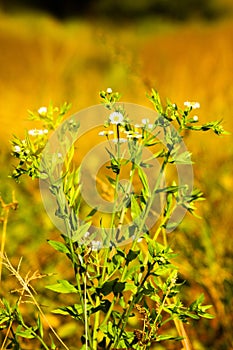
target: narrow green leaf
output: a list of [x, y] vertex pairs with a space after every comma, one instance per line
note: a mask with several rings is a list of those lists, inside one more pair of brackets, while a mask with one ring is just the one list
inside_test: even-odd
[[91, 226], [91, 222], [86, 222], [88, 223], [82, 223], [81, 225], [73, 235], [72, 237], [72, 241], [74, 242], [81, 241], [83, 237], [90, 227]]
[[122, 293], [124, 291], [125, 287], [125, 282], [116, 282], [113, 287], [113, 290], [114, 294]]
[[201, 317], [209, 319], [213, 319], [216, 317], [214, 315], [207, 313], [205, 313], [201, 315]]
[[183, 339], [183, 337], [174, 336], [168, 335], [159, 335], [156, 339], [157, 342], [168, 340], [172, 340], [179, 341]]
[[69, 253], [69, 249], [61, 242], [56, 241], [52, 240], [51, 240], [46, 241], [56, 250], [62, 253], [68, 254]]
[[51, 285], [46, 286], [46, 288], [51, 290], [55, 292], [67, 294], [65, 293], [77, 293], [77, 289], [71, 284], [66, 280], [58, 280], [58, 283]]
[[193, 161], [191, 159], [191, 153], [187, 151], [186, 151], [181, 154], [175, 155], [173, 159], [174, 163], [177, 164], [193, 164]]
[[137, 201], [133, 195], [131, 198], [131, 215], [133, 219], [133, 220], [138, 221], [140, 218], [141, 210]]
[[116, 277], [116, 279], [109, 281], [105, 282], [102, 286], [103, 287], [96, 288], [96, 291], [99, 293], [104, 294], [102, 295], [106, 296], [112, 292], [113, 292], [114, 285], [117, 281], [118, 280]]
[[127, 263], [128, 262], [129, 262], [133, 260], [138, 256], [139, 252], [139, 250], [135, 251], [134, 252], [131, 248], [126, 256]]
[[31, 329], [22, 330], [22, 326], [18, 326], [16, 330], [16, 335], [22, 337], [22, 338], [31, 339], [35, 338], [35, 334], [34, 336], [32, 332], [34, 331], [30, 328]]
[[92, 209], [87, 215], [86, 217], [85, 215], [85, 221], [86, 221], [92, 218], [98, 210], [98, 208], [96, 207]]
[[151, 193], [149, 186], [147, 177], [145, 173], [142, 169], [141, 167], [137, 167], [139, 177], [143, 186], [145, 192], [143, 193], [147, 196], [150, 196], [150, 191]]
[[41, 321], [40, 316], [38, 316], [37, 321], [37, 325], [39, 332], [40, 337], [43, 338], [44, 333], [43, 330], [43, 325]]
[[51, 335], [50, 333], [49, 335], [51, 343], [50, 348], [51, 346], [51, 350], [56, 350], [57, 348], [55, 344]]

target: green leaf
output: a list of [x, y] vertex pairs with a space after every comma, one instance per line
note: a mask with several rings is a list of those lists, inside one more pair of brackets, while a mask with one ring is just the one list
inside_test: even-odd
[[193, 164], [193, 161], [191, 159], [191, 153], [187, 151], [186, 151], [181, 154], [175, 155], [173, 159], [173, 162], [176, 164]]
[[166, 193], [175, 193], [179, 191], [181, 187], [180, 187], [176, 185], [171, 185], [173, 186], [164, 187], [166, 188], [161, 188], [157, 189], [155, 193], [165, 192]]
[[127, 281], [125, 284], [124, 291], [131, 291], [134, 295], [137, 291], [137, 286], [136, 288], [135, 284], [131, 283], [127, 283]]
[[150, 196], [150, 190], [146, 174], [145, 173], [140, 166], [138, 167], [137, 168], [139, 177], [143, 186], [144, 190], [144, 195], [149, 196]]
[[76, 230], [72, 237], [72, 241], [75, 242], [80, 241], [84, 238], [83, 237], [90, 227], [91, 226], [91, 222], [86, 222], [88, 223], [82, 223], [80, 227]]
[[214, 315], [207, 313], [203, 313], [205, 314], [201, 314], [200, 316], [207, 319], [213, 319], [216, 317]]
[[37, 321], [37, 329], [38, 327], [40, 337], [43, 338], [44, 333], [43, 330], [43, 325], [41, 321], [40, 316], [38, 316]]
[[87, 215], [86, 217], [85, 215], [85, 221], [86, 221], [92, 218], [98, 210], [98, 208], [96, 207], [92, 209]]
[[[83, 311], [82, 306], [78, 304], [73, 304], [75, 305], [67, 306], [63, 306], [53, 310], [53, 313], [58, 314], [65, 315], [69, 315], [77, 320], [81, 320], [82, 319]], [[91, 307], [88, 303], [86, 306], [87, 311], [88, 309], [89, 311]]]
[[114, 189], [116, 186], [116, 180], [113, 178], [109, 176], [106, 176], [106, 178], [107, 178], [109, 182], [112, 186]]
[[136, 259], [137, 255], [138, 257], [139, 251], [140, 250], [134, 251], [130, 249], [127, 255], [126, 254], [126, 259], [127, 263], [131, 262], [132, 260]]
[[55, 344], [51, 335], [50, 333], [49, 335], [51, 343], [50, 348], [51, 346], [51, 350], [56, 350], [57, 348]]
[[16, 330], [17, 337], [18, 336], [29, 339], [31, 339], [35, 338], [35, 334], [34, 336], [32, 328], [26, 329], [27, 330], [22, 330], [22, 326], [18, 326]]
[[110, 337], [114, 338], [115, 334], [113, 327], [113, 325], [111, 321], [109, 321], [107, 325], [107, 332]]
[[56, 284], [46, 286], [46, 288], [51, 290], [55, 292], [67, 294], [65, 293], [77, 293], [77, 289], [71, 284], [66, 280], [58, 280]]
[[100, 295], [100, 293], [103, 294], [105, 296], [106, 296], [112, 292], [113, 292], [113, 287], [116, 282], [119, 279], [113, 279], [115, 280], [105, 282], [102, 287], [97, 287], [96, 290]]
[[100, 295], [100, 293], [106, 296], [113, 292], [115, 294], [121, 293], [124, 289], [125, 285], [125, 282], [118, 282], [118, 278], [115, 279], [110, 281], [105, 282], [102, 287], [100, 287], [96, 288], [96, 290]]
[[113, 287], [113, 292], [115, 295], [119, 293], [122, 293], [124, 291], [125, 287], [125, 282], [116, 282]]
[[165, 335], [158, 335], [160, 336], [156, 337], [156, 341], [158, 342], [168, 340], [172, 340], [179, 341], [185, 338], [177, 336]]
[[137, 223], [139, 221], [141, 213], [141, 210], [139, 205], [137, 201], [133, 195], [131, 198], [131, 215], [133, 220]]
[[156, 252], [152, 244], [148, 244], [148, 248], [149, 254], [151, 255], [152, 259], [156, 253]]
[[56, 241], [52, 240], [48, 240], [48, 243], [56, 250], [62, 253], [68, 254], [69, 253], [69, 249], [61, 242]]

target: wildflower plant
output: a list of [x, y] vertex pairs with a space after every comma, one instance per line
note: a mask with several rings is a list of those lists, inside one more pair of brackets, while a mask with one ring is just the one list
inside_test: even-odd
[[202, 125], [198, 124], [198, 117], [193, 114], [193, 110], [200, 107], [199, 102], [184, 102], [184, 109], [169, 101], [163, 107], [158, 93], [153, 89], [147, 96], [153, 105], [154, 110], [129, 103], [119, 103], [120, 95], [109, 88], [100, 92], [102, 104], [80, 112], [63, 121], [63, 118], [71, 106], [65, 104], [59, 109], [52, 106], [40, 108], [37, 113], [30, 112], [30, 119], [42, 122], [43, 128], [27, 132], [24, 140], [14, 137], [12, 144], [12, 155], [19, 160], [11, 176], [17, 181], [25, 174], [33, 178], [39, 178], [42, 198], [48, 214], [61, 233], [61, 241], [47, 241], [59, 253], [66, 255], [72, 266], [74, 279], [68, 281], [64, 279], [46, 287], [55, 293], [73, 294], [76, 302], [71, 305], [61, 305], [54, 312], [61, 315], [68, 315], [83, 325], [83, 332], [76, 344], [82, 349], [153, 349], [156, 343], [167, 341], [180, 341], [185, 349], [190, 349], [190, 344], [184, 325], [193, 319], [214, 317], [207, 312], [211, 305], [203, 305], [203, 295], [186, 306], [181, 299], [181, 290], [183, 283], [179, 278], [179, 270], [175, 262], [177, 254], [169, 244], [169, 232], [176, 229], [187, 211], [195, 215], [195, 203], [204, 199], [201, 191], [193, 187], [193, 177], [191, 153], [187, 149], [184, 142], [186, 131], [203, 131], [212, 130], [217, 136], [225, 133], [219, 121], [210, 122]]

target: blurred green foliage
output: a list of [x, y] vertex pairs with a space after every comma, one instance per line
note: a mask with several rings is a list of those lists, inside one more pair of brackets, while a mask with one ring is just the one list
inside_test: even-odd
[[167, 18], [172, 18], [178, 20], [182, 20], [195, 17], [199, 17], [207, 19], [212, 19], [217, 17], [223, 13], [225, 8], [220, 1], [212, 0], [159, 0], [123, 0], [103, 0], [99, 1], [87, 0], [89, 1], [61, 0], [55, 1], [51, 0], [47, 1], [43, 0], [34, 0], [33, 2], [28, 0], [12, 0], [11, 2], [4, 0], [0, 1], [0, 6], [4, 11], [18, 10], [21, 8], [45, 10], [60, 18], [71, 17], [83, 15], [94, 16], [105, 16], [110, 17], [114, 21], [120, 21], [125, 18], [131, 18], [149, 16], [147, 15], [161, 16]]

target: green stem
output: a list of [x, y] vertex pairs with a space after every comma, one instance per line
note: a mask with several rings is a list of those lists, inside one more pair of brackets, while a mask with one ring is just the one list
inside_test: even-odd
[[[33, 330], [32, 328], [27, 326], [24, 322], [22, 322], [22, 326], [27, 330], [30, 331], [30, 332], [41, 344], [44, 348], [44, 349], [49, 350], [51, 349], [46, 345], [46, 344], [42, 338], [34, 331]], [[16, 334], [17, 336], [17, 333]]]
[[[98, 331], [100, 320], [100, 311], [97, 311], [95, 314], [95, 316], [93, 328], [93, 350], [97, 350], [98, 342], [97, 335], [98, 337]], [[100, 299], [98, 295], [96, 298], [96, 305], [97, 307], [100, 303]]]
[[[135, 171], [136, 169], [133, 163], [132, 162], [132, 167], [130, 173], [130, 177], [127, 188], [125, 194], [124, 198], [122, 199], [122, 203], [126, 197], [129, 196], [130, 196], [130, 194], [133, 182]], [[124, 221], [125, 215], [128, 209], [125, 205], [122, 209], [120, 216], [119, 223], [117, 229], [118, 236], [120, 234], [122, 226]]]
[[1, 245], [0, 256], [0, 281], [1, 283], [2, 269], [2, 263], [5, 246], [6, 238], [7, 225], [8, 221], [9, 209], [9, 207], [5, 207], [4, 210], [3, 224], [2, 233]]
[[135, 304], [139, 302], [140, 298], [139, 296], [140, 294], [141, 289], [143, 288], [144, 284], [149, 276], [150, 275], [150, 271], [148, 270], [146, 274], [138, 287], [138, 288], [135, 294], [134, 293], [132, 299], [128, 301], [128, 305], [127, 309], [125, 309], [120, 320], [119, 321], [117, 327], [120, 328], [121, 326], [121, 330], [114, 342], [113, 346], [116, 347], [121, 336], [127, 324], [129, 316], [131, 313]]
[[[98, 330], [100, 322], [100, 311], [97, 311], [95, 314], [93, 329], [93, 350], [97, 350], [98, 342], [97, 335], [98, 337]], [[100, 261], [99, 256], [97, 251], [96, 253], [96, 261], [97, 271], [97, 275], [100, 275]], [[98, 295], [96, 298], [95, 307], [98, 307], [100, 304], [100, 298]]]
[[[138, 234], [142, 231], [145, 224], [146, 219], [148, 216], [154, 201], [155, 196], [160, 185], [161, 180], [165, 170], [165, 168], [168, 162], [169, 153], [168, 152], [167, 156], [163, 162], [161, 167], [160, 170], [159, 175], [155, 184], [151, 197], [150, 197], [145, 211], [142, 220], [138, 229]], [[129, 302], [129, 304], [128, 308], [124, 313], [120, 321], [121, 323], [122, 321], [121, 334], [122, 334], [127, 323], [127, 322], [129, 315], [133, 308], [135, 304], [135, 296], [138, 295], [139, 291], [140, 290], [138, 290], [133, 297]], [[168, 217], [167, 215], [166, 215], [161, 223], [161, 224], [157, 230], [153, 239], [156, 240], [162, 228], [163, 224], [167, 221]], [[128, 265], [125, 264], [122, 274], [121, 279], [122, 282], [124, 280]], [[143, 266], [147, 266], [148, 258], [146, 254]], [[137, 240], [135, 239], [132, 245], [132, 250], [135, 247]], [[139, 287], [140, 289], [143, 284], [143, 282], [147, 276], [145, 276], [144, 279], [140, 285]], [[116, 346], [119, 338], [119, 336], [118, 336], [116, 342], [115, 340], [114, 346]], [[139, 278], [139, 282], [141, 280], [142, 274], [140, 274]], [[119, 324], [118, 326], [120, 326], [120, 322]]]

